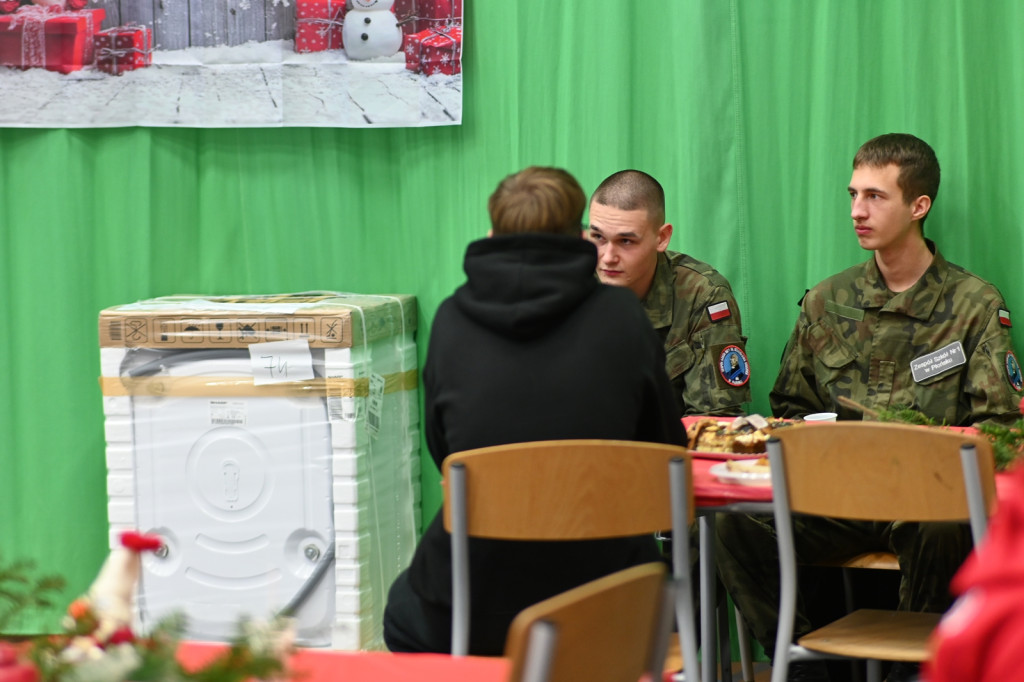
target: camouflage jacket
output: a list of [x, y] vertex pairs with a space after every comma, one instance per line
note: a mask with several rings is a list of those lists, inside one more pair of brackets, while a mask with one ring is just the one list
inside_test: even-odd
[[727, 280], [711, 266], [684, 254], [668, 251], [658, 255], [658, 262], [651, 288], [642, 303], [652, 324], [663, 340], [666, 354], [666, 369], [672, 384], [680, 415], [698, 414], [743, 415], [743, 403], [751, 401], [749, 384], [750, 368], [745, 352], [745, 338], [742, 334], [740, 311]]
[[897, 293], [889, 291], [873, 258], [821, 282], [805, 295], [797, 322], [783, 354], [780, 371], [769, 399], [775, 416], [794, 417], [821, 411], [836, 411], [841, 419], [862, 419], [862, 413], [837, 403], [842, 395], [872, 410], [907, 405], [942, 423], [964, 426], [989, 420], [1010, 424], [1018, 415], [1021, 372], [1011, 346], [1009, 313], [997, 288], [960, 267], [946, 261], [929, 240], [934, 256], [931, 266], [910, 289]]

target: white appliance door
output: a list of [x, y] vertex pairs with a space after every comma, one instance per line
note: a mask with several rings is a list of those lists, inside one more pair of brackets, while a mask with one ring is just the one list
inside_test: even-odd
[[[309, 591], [296, 613], [298, 642], [307, 646], [330, 646], [335, 594], [332, 545], [334, 536], [330, 430], [324, 398], [242, 397], [134, 397], [133, 409], [138, 525], [141, 531], [156, 533], [165, 538], [167, 553], [145, 556], [139, 590], [139, 615], [145, 627], [175, 611], [185, 612], [189, 638], [221, 640], [237, 635], [236, 625], [243, 616], [264, 619], [277, 612], [303, 591]], [[210, 358], [197, 352], [192, 362], [186, 352], [160, 370], [163, 375], [197, 377], [251, 377], [247, 353], [235, 357]], [[322, 578], [313, 586], [311, 580], [320, 562], [329, 562]]]

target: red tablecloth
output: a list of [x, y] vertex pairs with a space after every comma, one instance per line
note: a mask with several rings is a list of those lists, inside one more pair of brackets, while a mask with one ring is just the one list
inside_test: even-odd
[[[504, 658], [456, 657], [440, 654], [411, 654], [380, 652], [349, 652], [319, 649], [300, 649], [291, 657], [290, 668], [302, 682], [406, 682], [414, 680], [418, 682], [505, 682], [510, 672], [510, 661]], [[198, 667], [211, 660], [226, 648], [223, 644], [188, 642], [181, 644], [177, 656], [185, 667]]]
[[772, 499], [771, 486], [750, 486], [721, 482], [710, 473], [710, 468], [714, 465], [720, 463], [720, 459], [711, 459], [701, 455], [693, 457], [692, 462], [694, 484], [695, 502], [698, 507], [709, 507], [720, 506], [736, 502], [770, 502]]
[[[711, 459], [701, 455], [695, 455], [692, 460], [694, 484], [695, 502], [698, 507], [716, 507], [738, 502], [770, 502], [772, 498], [770, 486], [748, 486], [721, 482], [712, 475], [709, 470], [714, 465], [721, 462], [717, 459]], [[1005, 498], [1011, 493], [1006, 472], [999, 472], [995, 474], [996, 495], [997, 501]]]
[[[708, 471], [713, 465], [727, 459], [740, 459], [763, 456], [719, 453], [708, 453], [692, 451], [695, 500], [698, 507], [708, 507], [721, 506], [738, 502], [770, 502], [772, 498], [770, 486], [748, 486], [721, 482]], [[997, 500], [1004, 497], [1006, 476], [1002, 473], [997, 473], [995, 477]], [[941, 427], [946, 429], [974, 435], [978, 434], [977, 428], [969, 427]], [[704, 417], [696, 416], [682, 417], [684, 428]], [[734, 418], [720, 416], [719, 421], [728, 422]]]

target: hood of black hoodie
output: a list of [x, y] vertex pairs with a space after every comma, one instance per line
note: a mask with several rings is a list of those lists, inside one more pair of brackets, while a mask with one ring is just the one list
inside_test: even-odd
[[600, 285], [594, 275], [597, 261], [596, 247], [581, 237], [531, 233], [497, 236], [472, 242], [467, 249], [463, 267], [469, 280], [455, 291], [454, 300], [464, 313], [478, 323], [508, 337], [524, 340], [542, 336], [558, 324]]

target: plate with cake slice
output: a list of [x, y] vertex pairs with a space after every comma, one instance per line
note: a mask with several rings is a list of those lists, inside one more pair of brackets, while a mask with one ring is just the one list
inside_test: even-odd
[[771, 480], [770, 467], [766, 456], [750, 460], [731, 460], [712, 465], [708, 471], [721, 482], [749, 486], [771, 486]]

